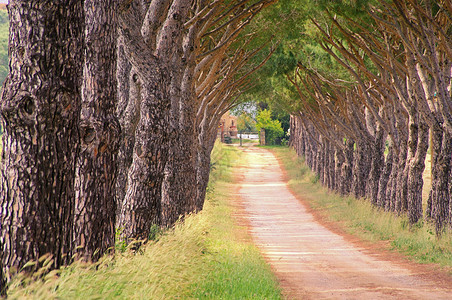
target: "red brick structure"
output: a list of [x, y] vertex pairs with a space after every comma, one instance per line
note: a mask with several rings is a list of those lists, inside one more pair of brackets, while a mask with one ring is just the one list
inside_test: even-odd
[[230, 115], [229, 111], [222, 116], [218, 129], [218, 138], [219, 136], [224, 143], [224, 137], [237, 138], [238, 138], [237, 123], [237, 117], [235, 116]]

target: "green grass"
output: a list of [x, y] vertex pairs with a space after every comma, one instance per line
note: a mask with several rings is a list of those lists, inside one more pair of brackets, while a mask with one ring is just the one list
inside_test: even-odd
[[[254, 143], [258, 144], [259, 142], [259, 140], [253, 139], [242, 139], [242, 141], [243, 145], [245, 143]], [[238, 138], [234, 138], [230, 140], [233, 142], [231, 143], [236, 144], [240, 144], [240, 139]]]
[[355, 199], [351, 197], [342, 197], [329, 191], [318, 183], [318, 179], [304, 163], [302, 159], [298, 158], [294, 150], [286, 147], [266, 147], [275, 153], [282, 163], [289, 177], [289, 185], [293, 192], [298, 195], [308, 203], [310, 207], [318, 211], [330, 220], [335, 222], [349, 233], [355, 235], [364, 240], [372, 242], [381, 241], [387, 241], [391, 249], [399, 251], [420, 263], [436, 263], [452, 274], [452, 235], [450, 231], [444, 233], [440, 239], [436, 237], [434, 228], [431, 224], [420, 222], [410, 228], [407, 217], [398, 217], [391, 213], [383, 211], [372, 206], [369, 201]]
[[41, 280], [17, 279], [13, 282], [9, 293], [10, 299], [230, 299], [281, 299], [280, 292], [275, 278], [256, 247], [248, 241], [246, 228], [237, 226], [231, 216], [234, 209], [230, 201], [234, 187], [233, 167], [240, 158], [240, 151], [217, 143], [213, 155], [213, 169], [205, 208], [200, 214], [188, 216], [183, 223], [177, 224], [174, 229], [164, 232], [154, 241], [149, 242], [141, 248], [137, 254], [128, 250], [123, 252], [118, 251], [115, 257], [105, 257], [101, 262], [94, 264], [75, 263], [59, 271], [53, 271]]

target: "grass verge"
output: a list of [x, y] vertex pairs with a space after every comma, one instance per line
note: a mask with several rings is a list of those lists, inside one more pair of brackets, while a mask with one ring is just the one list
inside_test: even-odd
[[204, 210], [200, 214], [188, 216], [183, 223], [179, 223], [172, 229], [162, 233], [155, 241], [150, 241], [136, 253], [129, 251], [119, 252], [113, 257], [106, 257], [96, 264], [75, 263], [60, 270], [56, 270], [37, 280], [18, 278], [12, 282], [9, 292], [10, 299], [280, 299], [280, 292], [275, 277], [255, 246], [239, 237], [246, 233], [246, 229], [237, 226], [231, 216], [233, 208], [230, 202], [231, 192], [234, 188], [234, 180], [233, 167], [240, 158], [240, 151], [234, 148], [217, 144], [213, 153], [212, 170], [207, 199]]
[[[253, 139], [242, 139], [242, 142], [243, 144], [248, 143], [257, 143], [255, 144], [259, 143], [259, 140]], [[231, 141], [233, 144], [238, 144], [240, 143], [240, 139], [239, 138], [235, 138], [231, 139]]]
[[372, 206], [369, 201], [359, 200], [352, 197], [342, 197], [329, 191], [318, 183], [318, 179], [296, 154], [294, 150], [286, 147], [264, 147], [271, 150], [278, 157], [289, 177], [289, 186], [293, 192], [308, 203], [311, 208], [317, 211], [329, 220], [334, 221], [348, 233], [357, 236], [361, 239], [372, 242], [379, 241], [387, 241], [391, 248], [411, 257], [419, 263], [433, 263], [442, 267], [452, 275], [452, 235], [450, 231], [444, 233], [441, 238], [437, 238], [433, 226], [422, 221], [410, 228], [407, 217], [398, 217], [391, 213], [383, 211]]

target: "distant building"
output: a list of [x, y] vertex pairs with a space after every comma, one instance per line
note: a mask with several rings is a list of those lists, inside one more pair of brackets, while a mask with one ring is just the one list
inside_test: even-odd
[[217, 135], [224, 143], [224, 139], [225, 137], [234, 138], [238, 138], [237, 123], [237, 117], [235, 116], [230, 115], [229, 111], [222, 116], [218, 129], [218, 135]]

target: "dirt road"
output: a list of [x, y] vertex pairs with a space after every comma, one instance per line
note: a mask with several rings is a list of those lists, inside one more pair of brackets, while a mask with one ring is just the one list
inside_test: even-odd
[[353, 244], [319, 224], [300, 201], [291, 194], [284, 181], [282, 172], [275, 157], [268, 151], [254, 147], [246, 149], [247, 163], [243, 170], [243, 179], [239, 193], [241, 197], [244, 215], [249, 220], [248, 225], [254, 241], [264, 254], [280, 281], [286, 297], [290, 299], [452, 299], [452, 282], [433, 280], [422, 271], [422, 267], [408, 268], [394, 260], [385, 258]]

